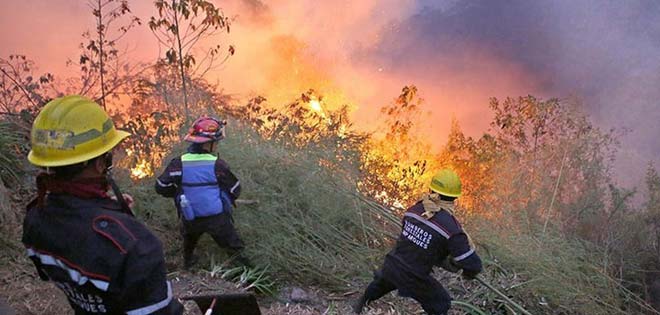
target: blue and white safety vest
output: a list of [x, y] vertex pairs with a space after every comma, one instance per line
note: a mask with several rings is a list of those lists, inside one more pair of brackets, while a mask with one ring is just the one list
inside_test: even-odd
[[206, 153], [188, 153], [181, 156], [182, 167], [181, 192], [179, 199], [181, 210], [186, 220], [190, 220], [200, 217], [205, 217], [220, 214], [226, 211], [231, 211], [231, 203], [227, 192], [220, 188], [215, 171], [217, 156]]

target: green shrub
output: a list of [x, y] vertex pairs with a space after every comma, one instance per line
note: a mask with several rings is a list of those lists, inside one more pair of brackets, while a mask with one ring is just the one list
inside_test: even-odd
[[567, 237], [550, 229], [545, 232], [536, 233], [513, 228], [506, 228], [495, 226], [492, 221], [478, 220], [474, 222], [472, 235], [482, 246], [482, 256], [493, 257], [488, 276], [492, 279], [507, 277], [518, 277], [520, 283], [511, 288], [517, 297], [537, 313], [546, 313], [558, 308], [564, 314], [628, 314], [624, 306], [633, 304], [643, 307], [643, 301], [626, 290], [615, 280], [608, 276], [607, 267], [607, 254], [595, 245], [585, 241]]

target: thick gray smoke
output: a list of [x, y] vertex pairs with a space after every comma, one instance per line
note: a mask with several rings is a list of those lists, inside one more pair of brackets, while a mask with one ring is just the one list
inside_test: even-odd
[[622, 138], [622, 147], [615, 163], [615, 172], [620, 183], [629, 186], [638, 184], [645, 171], [648, 161], [654, 161], [658, 167], [660, 152], [660, 39], [660, 1], [632, 0], [628, 1], [578, 0], [531, 1], [527, 0], [493, 1], [489, 0], [462, 0], [450, 2], [418, 0], [418, 13], [395, 25], [384, 36], [379, 46], [365, 53], [369, 57], [377, 57], [388, 62], [388, 66], [395, 71], [410, 72], [434, 77], [433, 70], [419, 60], [443, 60], [458, 71], [471, 68], [474, 58], [461, 58], [465, 53], [474, 57], [474, 51], [487, 51], [496, 58], [523, 68], [526, 74], [535, 79], [537, 89], [526, 92], [546, 97], [577, 97], [583, 101], [592, 119], [602, 128], [629, 129], [629, 133]]

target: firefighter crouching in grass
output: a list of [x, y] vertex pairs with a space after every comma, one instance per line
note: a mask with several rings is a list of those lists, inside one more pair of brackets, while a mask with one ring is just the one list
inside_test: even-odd
[[399, 295], [412, 298], [419, 302], [427, 314], [438, 315], [446, 315], [450, 307], [451, 297], [439, 282], [431, 276], [433, 266], [439, 266], [453, 272], [463, 269], [463, 277], [473, 280], [482, 268], [481, 260], [470, 243], [469, 238], [453, 215], [454, 201], [461, 193], [461, 184], [458, 176], [453, 170], [445, 169], [437, 173], [433, 178], [430, 185], [431, 192], [405, 212], [403, 220], [402, 231], [394, 249], [387, 254], [382, 269], [374, 273], [374, 279], [354, 306], [354, 312], [359, 314], [367, 303], [378, 299], [394, 290], [398, 290]]
[[250, 262], [242, 253], [244, 246], [233, 224], [232, 213], [233, 206], [241, 191], [240, 182], [230, 170], [228, 164], [214, 154], [218, 141], [223, 139], [225, 135], [224, 130], [225, 122], [211, 117], [201, 117], [194, 122], [184, 140], [191, 143], [186, 154], [171, 160], [163, 173], [158, 177], [155, 188], [160, 195], [174, 198], [175, 205], [182, 220], [181, 229], [183, 240], [183, 248], [184, 268], [189, 269], [195, 262], [193, 254], [196, 245], [202, 234], [208, 233], [220, 247], [227, 248], [233, 259], [246, 266], [251, 266]]
[[[41, 279], [51, 281], [64, 292], [76, 314], [182, 314], [184, 307], [173, 297], [170, 283], [167, 279], [161, 243], [145, 226], [134, 218], [126, 201], [132, 202], [128, 195], [119, 198], [121, 202], [109, 197], [107, 193], [111, 185], [109, 170], [112, 165], [112, 149], [130, 134], [116, 129], [112, 121], [99, 105], [89, 99], [75, 95], [54, 99], [44, 107], [35, 119], [31, 133], [31, 150], [27, 159], [33, 164], [46, 170], [37, 177], [38, 198], [29, 204], [23, 227], [23, 241]], [[117, 189], [115, 193], [122, 196]]]

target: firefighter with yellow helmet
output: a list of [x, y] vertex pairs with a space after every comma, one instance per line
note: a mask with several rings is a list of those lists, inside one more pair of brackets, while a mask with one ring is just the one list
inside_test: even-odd
[[[112, 149], [130, 134], [115, 128], [113, 121], [97, 103], [83, 96], [71, 95], [55, 99], [45, 105], [35, 119], [31, 131], [31, 149], [27, 160], [46, 171], [37, 176], [38, 197], [28, 207], [24, 223], [22, 241], [42, 280], [51, 281], [64, 292], [76, 314], [182, 314], [184, 308], [173, 296], [171, 286], [166, 277], [166, 271], [161, 243], [146, 227], [132, 216], [129, 196], [121, 194], [109, 175], [112, 164]], [[116, 198], [110, 197], [108, 193], [112, 185]]]
[[454, 170], [444, 169], [435, 174], [429, 186], [431, 192], [406, 211], [403, 218], [402, 231], [394, 249], [387, 254], [382, 268], [374, 274], [374, 279], [354, 306], [354, 312], [359, 314], [366, 304], [377, 299], [394, 290], [398, 290], [399, 295], [412, 298], [419, 302], [426, 313], [436, 315], [447, 314], [450, 307], [451, 297], [441, 284], [431, 276], [432, 268], [437, 265], [453, 272], [460, 270], [465, 278], [472, 279], [482, 270], [482, 264], [467, 235], [453, 214], [455, 199], [461, 195], [461, 182]]

